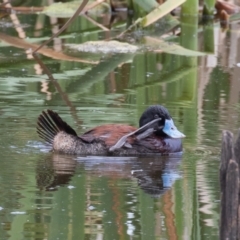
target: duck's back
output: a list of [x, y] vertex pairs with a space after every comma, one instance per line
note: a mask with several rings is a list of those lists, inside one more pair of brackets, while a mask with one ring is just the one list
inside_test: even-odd
[[[94, 128], [84, 133], [83, 135], [79, 136], [82, 140], [86, 142], [91, 143], [95, 141], [97, 142], [102, 141], [108, 148], [115, 144], [119, 139], [125, 135], [130, 133], [136, 130], [137, 128], [132, 126], [121, 124], [108, 124], [106, 125], [102, 125]], [[134, 139], [130, 138], [126, 141], [129, 141], [129, 143], [132, 143]]]

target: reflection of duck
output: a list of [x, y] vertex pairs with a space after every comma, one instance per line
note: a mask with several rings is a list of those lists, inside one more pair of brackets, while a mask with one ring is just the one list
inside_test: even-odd
[[58, 186], [63, 186], [69, 183], [71, 179], [74, 174], [76, 166], [77, 166], [77, 162], [73, 160], [70, 156], [54, 154], [54, 155], [47, 156], [47, 158], [42, 161], [38, 162], [36, 171], [37, 173], [36, 177], [37, 183], [38, 188], [42, 190], [53, 191], [57, 190]]
[[179, 170], [178, 169], [181, 158], [180, 156], [169, 156], [169, 157], [158, 159], [160, 158], [146, 159], [142, 159], [145, 161], [141, 161], [141, 165], [138, 167], [142, 167], [138, 170], [133, 170], [132, 173], [133, 176], [138, 179], [138, 184], [141, 189], [146, 193], [152, 196], [153, 197], [158, 197], [164, 194], [166, 190], [170, 189], [173, 184], [176, 180], [180, 178]]
[[52, 145], [54, 151], [69, 154], [94, 155], [139, 155], [153, 153], [160, 153], [165, 154], [179, 152], [182, 150], [181, 138], [185, 137], [182, 133], [178, 131], [173, 122], [173, 121], [166, 108], [160, 105], [156, 105], [148, 108], [142, 115], [139, 122], [140, 128], [138, 129], [129, 125], [115, 124], [102, 125], [94, 128], [79, 136], [76, 133], [66, 122], [64, 122], [56, 112], [49, 110], [46, 112], [42, 112], [38, 119], [38, 125], [37, 129], [39, 136]]
[[130, 179], [133, 177], [137, 179], [138, 185], [144, 192], [153, 197], [159, 197], [164, 194], [166, 190], [170, 189], [175, 181], [180, 178], [179, 165], [181, 161], [181, 154], [171, 156], [165, 156], [143, 157], [97, 157], [93, 156], [85, 157], [78, 157], [77, 159], [78, 163], [84, 164], [84, 168], [88, 171], [91, 176], [102, 177], [107, 177], [110, 179]]
[[44, 189], [48, 191], [56, 190], [59, 186], [63, 186], [69, 183], [74, 175], [79, 173], [79, 171], [75, 169], [82, 166], [87, 175], [91, 175], [93, 180], [95, 176], [99, 181], [99, 177], [107, 178], [113, 180], [130, 179], [133, 177], [137, 179], [139, 187], [146, 193], [154, 197], [158, 197], [165, 193], [165, 191], [171, 188], [176, 179], [180, 178], [179, 168], [179, 164], [181, 160], [181, 155], [149, 158], [125, 157], [97, 157], [93, 156], [89, 157], [79, 157], [75, 159], [70, 156], [64, 155], [54, 154], [49, 156], [47, 160], [38, 162], [37, 171], [37, 184], [40, 189]]

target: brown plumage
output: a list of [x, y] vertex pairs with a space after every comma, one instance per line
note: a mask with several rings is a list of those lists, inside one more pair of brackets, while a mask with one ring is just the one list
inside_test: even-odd
[[185, 136], [179, 132], [174, 125], [171, 125], [171, 129], [175, 131], [171, 138], [168, 136], [172, 134], [168, 124], [173, 124], [172, 119], [166, 109], [159, 105], [155, 105], [148, 108], [143, 114], [140, 119], [140, 128], [138, 129], [132, 126], [120, 124], [109, 124], [96, 127], [86, 132], [82, 135], [78, 136], [76, 132], [65, 122], [61, 118], [57, 113], [51, 110], [43, 111], [38, 120], [37, 133], [38, 131], [39, 136], [52, 146], [53, 150], [61, 153], [83, 155], [139, 155], [160, 153], [165, 154], [182, 151], [181, 137]]

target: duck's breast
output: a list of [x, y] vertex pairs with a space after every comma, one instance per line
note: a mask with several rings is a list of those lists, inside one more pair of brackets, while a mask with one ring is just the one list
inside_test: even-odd
[[160, 137], [153, 134], [153, 135], [135, 142], [134, 145], [142, 151], [148, 153], [172, 153], [181, 152], [182, 150], [182, 143], [181, 139], [167, 138]]

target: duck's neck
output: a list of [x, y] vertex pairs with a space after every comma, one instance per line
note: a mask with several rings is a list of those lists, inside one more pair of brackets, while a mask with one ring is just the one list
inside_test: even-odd
[[170, 137], [161, 130], [159, 130], [155, 132], [155, 135], [159, 137], [165, 138], [169, 138]]

